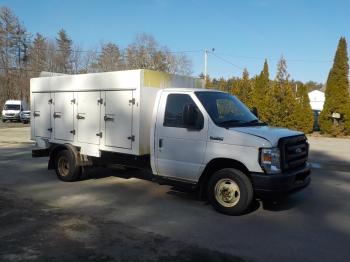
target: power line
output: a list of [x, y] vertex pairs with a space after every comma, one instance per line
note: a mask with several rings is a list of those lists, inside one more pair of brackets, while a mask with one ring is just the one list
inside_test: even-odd
[[243, 68], [228, 60], [220, 56], [219, 56], [216, 54], [212, 52], [209, 52], [210, 54], [227, 63], [241, 70], [245, 70]]
[[[222, 55], [238, 58], [248, 59], [261, 60], [268, 59], [266, 60], [275, 61], [281, 60], [279, 58], [275, 58], [261, 57], [248, 56], [234, 55], [226, 53], [219, 53]], [[288, 62], [296, 62], [313, 63], [329, 63], [333, 61], [331, 60], [322, 60], [304, 59], [284, 59]]]

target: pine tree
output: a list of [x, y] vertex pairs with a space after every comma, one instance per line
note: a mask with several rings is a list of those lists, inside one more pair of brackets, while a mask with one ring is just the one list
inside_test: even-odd
[[258, 109], [259, 117], [261, 120], [266, 121], [267, 116], [266, 115], [266, 108], [268, 103], [267, 100], [270, 97], [267, 94], [270, 86], [269, 73], [268, 64], [266, 59], [265, 58], [263, 69], [260, 74], [255, 78], [254, 82], [253, 97], [252, 95], [253, 101], [253, 106], [257, 108]]
[[293, 128], [295, 121], [294, 115], [295, 105], [295, 96], [292, 90], [291, 86], [289, 82], [289, 75], [287, 69], [286, 61], [282, 56], [278, 63], [276, 79], [272, 88], [269, 90], [266, 108], [266, 118], [268, 123], [274, 126], [278, 126], [282, 127]]
[[72, 41], [67, 34], [65, 30], [61, 29], [58, 33], [58, 38], [56, 38], [57, 45], [58, 51], [56, 57], [56, 63], [57, 71], [61, 73], [71, 73], [72, 71], [71, 54], [72, 56]]
[[226, 92], [224, 91], [227, 91], [227, 84], [224, 78], [222, 77], [221, 77], [218, 82], [218, 90]]
[[295, 111], [294, 113], [295, 119], [295, 123], [294, 128], [305, 133], [311, 133], [313, 130], [313, 113], [311, 108], [309, 99], [307, 86], [301, 84], [298, 87], [296, 103]]
[[33, 42], [33, 46], [29, 48], [29, 62], [33, 75], [37, 76], [39, 75], [41, 71], [43, 71], [47, 70], [47, 59], [46, 55], [48, 47], [47, 41], [46, 40], [41, 34], [37, 33], [35, 38]]
[[99, 69], [103, 72], [114, 71], [120, 70], [122, 67], [122, 60], [121, 53], [119, 47], [115, 44], [110, 42], [102, 46], [100, 55], [98, 58], [98, 65]]
[[253, 106], [253, 101], [252, 97], [253, 91], [253, 86], [251, 81], [249, 77], [249, 73], [248, 73], [247, 69], [244, 69], [242, 76], [242, 78], [238, 83], [232, 90], [232, 93], [238, 97], [244, 104], [250, 108], [254, 107]]
[[[349, 69], [346, 38], [341, 37], [339, 41], [332, 68], [329, 73], [326, 85], [325, 98], [326, 98], [323, 109], [320, 115], [319, 122], [321, 130], [324, 133], [335, 135], [346, 134], [350, 134], [350, 100], [348, 88], [349, 88]], [[336, 113], [340, 114], [340, 120], [332, 119], [332, 113]]]

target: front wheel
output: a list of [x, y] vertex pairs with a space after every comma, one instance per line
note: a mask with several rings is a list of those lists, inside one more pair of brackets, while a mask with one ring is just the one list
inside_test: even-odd
[[67, 182], [72, 182], [78, 180], [80, 176], [81, 172], [81, 167], [76, 165], [76, 160], [73, 153], [71, 151], [67, 150], [62, 150], [57, 153], [57, 154], [55, 158], [55, 170], [57, 175], [60, 180]]
[[253, 197], [253, 190], [252, 185], [248, 177], [244, 173], [239, 170], [231, 168], [227, 168], [218, 171], [212, 175], [209, 181], [208, 186], [208, 197], [210, 202], [215, 209], [220, 212], [229, 215], [239, 215], [243, 213], [247, 210], [252, 201]]

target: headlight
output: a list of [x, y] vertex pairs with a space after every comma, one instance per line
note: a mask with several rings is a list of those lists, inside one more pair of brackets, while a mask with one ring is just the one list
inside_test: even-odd
[[279, 173], [281, 172], [280, 165], [280, 152], [279, 148], [261, 148], [260, 151], [260, 164], [262, 168], [266, 173], [271, 174]]

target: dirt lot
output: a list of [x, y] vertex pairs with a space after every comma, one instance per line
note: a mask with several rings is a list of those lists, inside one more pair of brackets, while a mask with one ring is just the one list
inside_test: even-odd
[[310, 158], [313, 168], [313, 180], [311, 186], [285, 199], [276, 201], [256, 201], [248, 214], [238, 217], [231, 217], [218, 214], [206, 203], [197, 200], [192, 192], [182, 192], [170, 187], [157, 185], [148, 180], [149, 175], [136, 170], [126, 170], [107, 168], [92, 169], [83, 181], [72, 183], [58, 181], [53, 171], [47, 171], [47, 158], [31, 159], [32, 144], [29, 140], [29, 127], [24, 127], [20, 123], [20, 127], [0, 128], [0, 261], [185, 261], [349, 261], [350, 231], [350, 139], [310, 138], [311, 149]]

